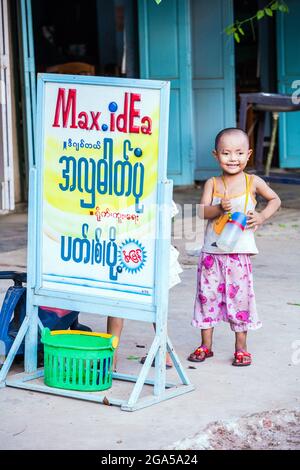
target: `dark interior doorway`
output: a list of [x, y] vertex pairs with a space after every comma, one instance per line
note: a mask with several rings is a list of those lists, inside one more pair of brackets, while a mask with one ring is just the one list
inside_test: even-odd
[[[239, 94], [256, 92], [277, 93], [277, 71], [276, 48], [276, 14], [272, 18], [268, 17], [245, 24], [243, 27], [245, 34], [241, 39], [240, 43], [235, 43], [236, 94], [237, 112], [238, 117], [239, 105]], [[234, 0], [234, 18], [241, 21], [247, 18], [251, 18], [259, 9], [263, 9], [266, 5], [265, 0]], [[255, 111], [249, 110], [247, 120], [247, 128], [250, 133], [250, 141], [251, 147], [255, 149], [256, 136], [257, 132], [257, 117]], [[268, 150], [272, 125], [269, 114], [267, 116], [265, 135], [265, 144], [264, 154], [266, 155]], [[278, 147], [276, 144], [273, 160], [273, 166], [279, 166]], [[253, 158], [250, 162], [250, 166], [254, 166], [255, 154], [253, 154]]]
[[86, 70], [88, 75], [99, 75], [131, 77], [139, 78], [137, 0], [43, 0], [32, 0], [32, 7], [36, 68], [37, 72], [80, 73], [76, 68], [72, 71], [69, 66], [66, 72], [62, 65], [73, 63], [89, 64], [91, 68]]

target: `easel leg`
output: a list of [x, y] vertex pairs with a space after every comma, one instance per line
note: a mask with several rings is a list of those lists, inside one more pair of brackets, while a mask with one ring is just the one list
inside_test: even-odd
[[160, 344], [156, 355], [155, 362], [155, 376], [154, 395], [160, 397], [158, 396], [162, 396], [165, 391], [166, 383], [166, 362], [165, 364], [166, 358], [166, 336], [162, 334], [160, 336]]
[[127, 404], [129, 407], [134, 405], [137, 401], [141, 392], [142, 388], [144, 384], [149, 371], [159, 346], [159, 339], [156, 335], [147, 356], [145, 362], [139, 375], [135, 385], [132, 392], [130, 396]]
[[[25, 355], [24, 359], [25, 371], [27, 373], [34, 373], [37, 369], [37, 353], [38, 331], [38, 306], [31, 306], [32, 311], [27, 313], [30, 318], [30, 322], [26, 336], [25, 341]], [[29, 304], [27, 301], [27, 309]]]
[[28, 329], [29, 321], [29, 317], [25, 315], [25, 318], [12, 345], [8, 355], [1, 369], [0, 374], [0, 386], [3, 386], [7, 375], [10, 368], [12, 364], [18, 350]]
[[172, 360], [179, 376], [181, 380], [184, 385], [191, 385], [191, 383], [186, 374], [182, 366], [176, 353], [175, 352], [169, 337], [167, 339], [167, 349], [170, 354]]

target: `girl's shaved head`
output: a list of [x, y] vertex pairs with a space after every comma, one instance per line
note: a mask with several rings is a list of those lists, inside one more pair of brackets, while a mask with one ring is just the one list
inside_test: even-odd
[[221, 138], [227, 135], [234, 134], [238, 135], [239, 134], [244, 137], [247, 141], [249, 147], [249, 139], [247, 133], [243, 130], [239, 128], [225, 128], [218, 133], [215, 139], [215, 150], [218, 150], [218, 148]]

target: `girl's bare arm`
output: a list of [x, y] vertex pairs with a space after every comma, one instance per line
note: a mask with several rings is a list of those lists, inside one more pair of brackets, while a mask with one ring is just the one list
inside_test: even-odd
[[221, 204], [212, 206], [211, 203], [212, 203], [213, 195], [213, 181], [211, 177], [210, 179], [205, 182], [203, 193], [200, 202], [200, 217], [204, 217], [204, 219], [213, 219], [223, 214], [223, 210]]
[[254, 182], [255, 184], [255, 192], [263, 197], [267, 201], [267, 205], [259, 214], [255, 211], [249, 215], [247, 225], [248, 228], [253, 228], [263, 223], [273, 215], [279, 208], [281, 204], [281, 201], [279, 197], [266, 183], [261, 177], [255, 176]]

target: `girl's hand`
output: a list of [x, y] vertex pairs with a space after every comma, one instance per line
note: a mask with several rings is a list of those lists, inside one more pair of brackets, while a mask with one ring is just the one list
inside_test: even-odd
[[258, 226], [262, 225], [264, 221], [264, 217], [259, 213], [255, 211], [248, 211], [247, 216], [247, 229], [253, 229], [255, 233], [256, 229], [257, 231]]
[[222, 199], [221, 200], [221, 206], [225, 213], [226, 212], [231, 212], [232, 210], [232, 205], [230, 200], [227, 196], [227, 191], [225, 190], [224, 198]]

